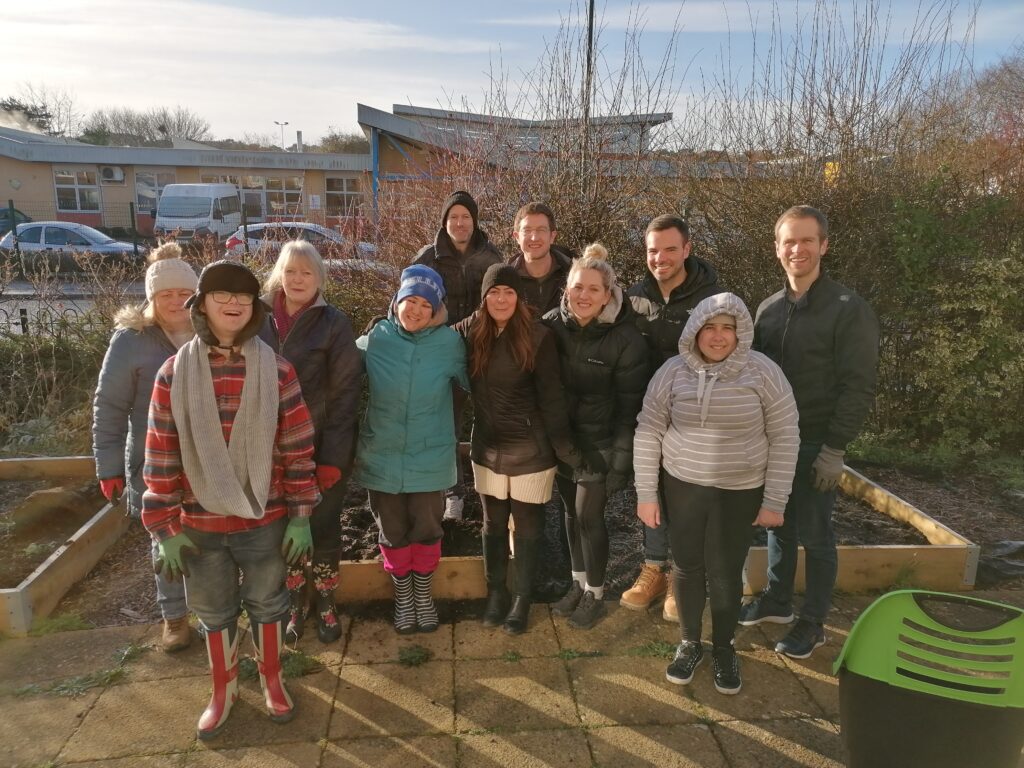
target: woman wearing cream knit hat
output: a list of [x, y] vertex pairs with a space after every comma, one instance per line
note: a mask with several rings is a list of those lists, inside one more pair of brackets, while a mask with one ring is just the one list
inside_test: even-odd
[[[108, 500], [114, 501], [127, 490], [127, 512], [136, 520], [140, 518], [144, 486], [142, 472], [149, 405], [156, 373], [167, 358], [194, 335], [186, 301], [196, 290], [198, 279], [192, 267], [182, 259], [180, 247], [172, 242], [156, 248], [150, 255], [145, 277], [146, 303], [126, 306], [115, 315], [115, 328], [100, 372], [93, 408], [93, 452], [102, 491]], [[156, 595], [163, 619], [162, 647], [166, 652], [186, 648], [191, 641], [183, 582], [170, 582], [156, 575]]]

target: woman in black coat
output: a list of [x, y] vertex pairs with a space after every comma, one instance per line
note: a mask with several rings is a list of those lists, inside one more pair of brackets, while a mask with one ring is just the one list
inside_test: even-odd
[[[527, 628], [531, 592], [544, 520], [544, 504], [550, 499], [555, 468], [558, 461], [576, 467], [580, 459], [571, 438], [559, 372], [557, 354], [551, 331], [534, 320], [530, 309], [520, 298], [520, 278], [514, 267], [500, 264], [489, 267], [482, 283], [480, 308], [455, 327], [466, 338], [474, 417], [471, 452], [476, 490], [480, 494], [484, 511], [483, 546], [488, 595], [484, 626], [501, 626], [511, 634], [519, 634]], [[516, 593], [510, 601], [506, 586], [509, 551], [508, 531], [510, 517], [514, 522]]]
[[[318, 637], [324, 644], [339, 639], [341, 631], [333, 596], [338, 583], [342, 507], [353, 456], [362, 367], [350, 321], [344, 312], [326, 302], [321, 291], [326, 278], [325, 264], [313, 244], [301, 240], [286, 242], [264, 286], [268, 317], [260, 336], [294, 366], [314, 425], [316, 474], [322, 497], [311, 518], [314, 549], [311, 566]], [[285, 636], [293, 642], [303, 635], [307, 603], [307, 562], [291, 563], [286, 581], [290, 592], [290, 617]]]
[[591, 628], [605, 613], [603, 591], [609, 551], [604, 512], [608, 496], [624, 487], [631, 472], [633, 436], [648, 380], [648, 353], [644, 340], [633, 322], [631, 306], [616, 282], [614, 270], [606, 261], [607, 251], [599, 244], [589, 245], [582, 258], [574, 260], [560, 307], [546, 314], [543, 321], [553, 330], [557, 343], [574, 440], [583, 457], [583, 466], [576, 471], [560, 466], [556, 481], [564, 504], [572, 567], [573, 581], [567, 594], [551, 608], [556, 615], [569, 616], [569, 623], [580, 628]]

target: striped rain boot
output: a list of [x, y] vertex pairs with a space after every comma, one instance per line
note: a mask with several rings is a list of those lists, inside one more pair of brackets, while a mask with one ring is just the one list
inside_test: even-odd
[[432, 598], [432, 580], [433, 572], [426, 573], [412, 572], [416, 622], [418, 631], [427, 633], [437, 631], [439, 624], [439, 619], [435, 604]]
[[211, 698], [197, 724], [197, 735], [200, 740], [212, 739], [219, 733], [225, 724], [238, 695], [238, 685], [237, 626], [233, 624], [219, 630], [206, 630], [205, 635], [213, 687]]
[[394, 628], [400, 634], [410, 634], [417, 631], [417, 626], [414, 596], [413, 573], [407, 573], [400, 577], [392, 573], [391, 577], [394, 585]]
[[282, 637], [284, 629], [284, 621], [268, 623], [252, 623], [251, 627], [256, 656], [257, 667], [268, 713], [271, 720], [276, 723], [287, 723], [293, 719], [295, 712], [295, 706], [284, 683], [281, 664]]

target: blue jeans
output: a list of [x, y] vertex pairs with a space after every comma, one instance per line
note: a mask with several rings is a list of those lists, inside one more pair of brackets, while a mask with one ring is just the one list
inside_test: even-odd
[[[185, 616], [188, 611], [186, 603], [185, 587], [182, 581], [168, 581], [160, 572], [154, 576], [156, 587], [157, 601], [163, 619], [168, 620], [177, 619]], [[158, 556], [158, 543], [153, 539], [152, 544], [152, 559], [154, 564]]]
[[286, 564], [281, 549], [287, 521], [285, 517], [258, 528], [231, 533], [207, 533], [187, 527], [183, 530], [200, 550], [199, 555], [187, 555], [186, 564], [191, 574], [185, 578], [188, 605], [208, 631], [217, 631], [235, 623], [243, 606], [252, 623], [272, 623], [287, 618], [289, 610], [289, 594], [285, 586]]
[[805, 595], [800, 617], [820, 624], [826, 619], [831, 603], [831, 596], [836, 577], [838, 559], [832, 520], [836, 491], [820, 492], [813, 488], [811, 465], [821, 449], [820, 444], [801, 444], [790, 498], [786, 508], [783, 526], [768, 530], [768, 598], [783, 607], [791, 605], [798, 554], [798, 544], [803, 546], [805, 551]]

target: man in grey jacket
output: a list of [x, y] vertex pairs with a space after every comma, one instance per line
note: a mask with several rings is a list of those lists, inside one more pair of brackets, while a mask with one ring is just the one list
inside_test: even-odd
[[799, 619], [774, 650], [794, 658], [806, 658], [826, 641], [823, 625], [829, 610], [837, 569], [837, 555], [832, 520], [837, 485], [843, 471], [846, 447], [858, 435], [874, 401], [879, 338], [879, 324], [870, 306], [854, 292], [825, 276], [820, 263], [828, 248], [828, 220], [822, 212], [809, 206], [796, 206], [783, 213], [775, 224], [775, 252], [787, 277], [786, 287], [762, 302], [756, 312], [754, 347], [779, 364], [792, 386], [798, 409], [801, 442], [792, 493], [786, 508], [784, 525], [768, 532], [768, 588], [756, 599], [742, 608], [739, 623], [748, 627], [765, 622], [786, 623], [793, 622], [792, 598], [799, 543], [805, 548], [805, 596]]

